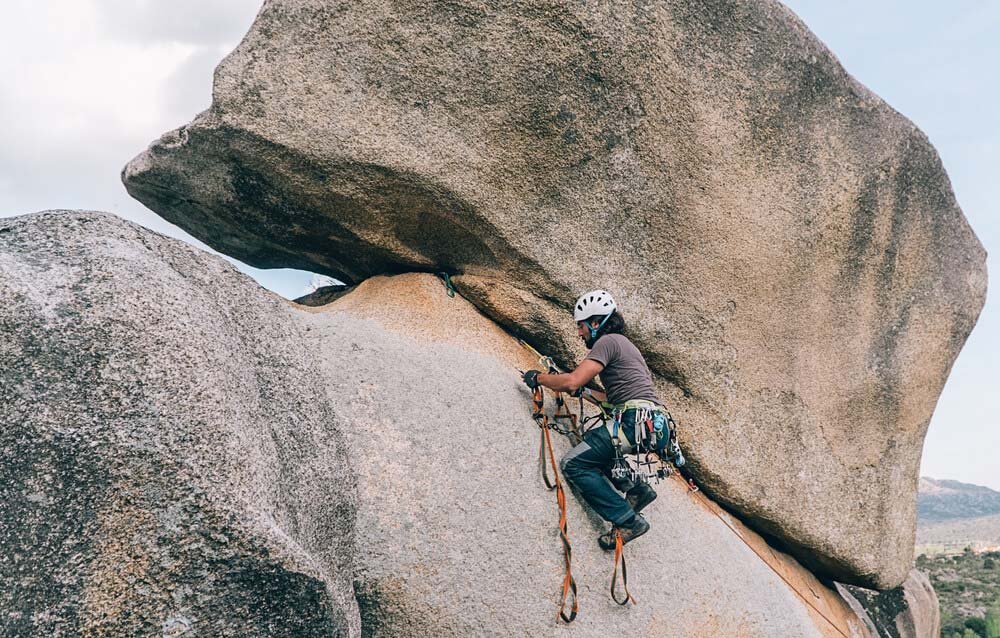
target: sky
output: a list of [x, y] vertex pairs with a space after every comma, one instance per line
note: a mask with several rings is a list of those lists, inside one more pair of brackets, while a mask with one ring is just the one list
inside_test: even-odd
[[[3, 0], [0, 50], [0, 217], [60, 207], [110, 211], [157, 231], [208, 248], [130, 198], [119, 181], [121, 167], [163, 133], [186, 123], [211, 103], [212, 69], [242, 38], [262, 2], [256, 0]], [[1000, 224], [993, 212], [1000, 195], [996, 174], [1000, 164], [1000, 90], [996, 71], [1000, 57], [1000, 2], [984, 1], [787, 0], [787, 4], [836, 55], [848, 71], [921, 128], [939, 151], [965, 215], [989, 253], [989, 272], [996, 272], [994, 254], [1000, 254]], [[1000, 404], [996, 361], [1000, 356], [1000, 310], [992, 290], [977, 326], [954, 367], [934, 415], [925, 444], [922, 471], [924, 475], [985, 485], [1000, 490], [1000, 429], [996, 415]], [[264, 286], [290, 298], [307, 291], [312, 274], [288, 270], [257, 270], [229, 259]]]

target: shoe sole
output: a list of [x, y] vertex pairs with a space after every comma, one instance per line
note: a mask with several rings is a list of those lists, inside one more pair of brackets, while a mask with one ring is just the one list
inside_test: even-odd
[[[609, 536], [606, 534], [601, 536], [598, 540], [600, 547], [606, 551], [614, 550], [615, 546], [615, 540], [613, 535]], [[632, 541], [648, 532], [651, 526], [646, 521], [644, 528], [639, 532], [627, 537], [623, 533], [623, 545]]]
[[623, 533], [623, 544], [626, 544], [632, 541], [648, 532], [651, 526], [646, 521], [644, 528], [640, 531], [626, 538]]

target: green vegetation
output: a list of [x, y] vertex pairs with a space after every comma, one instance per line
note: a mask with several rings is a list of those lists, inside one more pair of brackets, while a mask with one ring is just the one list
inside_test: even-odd
[[1000, 638], [1000, 603], [991, 608], [987, 613], [985, 621], [985, 634], [986, 638]]
[[1000, 571], [996, 564], [1000, 557], [1000, 552], [977, 554], [968, 549], [960, 554], [949, 556], [929, 556], [922, 554], [917, 558], [917, 568], [927, 573], [940, 601], [942, 627], [941, 638], [1000, 638]]
[[986, 612], [986, 619], [975, 617], [967, 618], [964, 623], [964, 627], [958, 627], [952, 626], [942, 627], [942, 638], [1000, 638], [1000, 601]]
[[953, 628], [955, 627], [942, 628], [942, 638], [1000, 638], [1000, 601], [987, 611], [985, 619], [976, 617], [968, 618], [965, 620], [963, 629]]

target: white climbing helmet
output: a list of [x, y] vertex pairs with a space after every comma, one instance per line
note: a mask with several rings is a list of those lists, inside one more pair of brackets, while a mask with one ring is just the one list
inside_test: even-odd
[[574, 308], [574, 320], [578, 322], [583, 321], [595, 316], [600, 316], [609, 315], [616, 310], [616, 305], [612, 297], [607, 291], [601, 290], [593, 290], [581, 296], [577, 301]]

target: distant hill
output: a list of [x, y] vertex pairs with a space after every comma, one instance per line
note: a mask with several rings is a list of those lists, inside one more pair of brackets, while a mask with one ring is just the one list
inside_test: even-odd
[[1000, 514], [962, 519], [956, 519], [918, 524], [916, 536], [917, 553], [957, 553], [968, 547], [977, 551], [992, 550], [1000, 550]]
[[949, 480], [938, 480], [922, 476], [919, 481], [917, 508], [919, 526], [955, 520], [981, 517], [1000, 514], [1000, 493], [986, 487]]
[[930, 555], [959, 553], [968, 548], [979, 551], [1000, 549], [1000, 493], [989, 488], [950, 480], [939, 480], [923, 477], [919, 480], [918, 499], [918, 523], [916, 532], [916, 549], [918, 554], [923, 553]]

